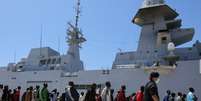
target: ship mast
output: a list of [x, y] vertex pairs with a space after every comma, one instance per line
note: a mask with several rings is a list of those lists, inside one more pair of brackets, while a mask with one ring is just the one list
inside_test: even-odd
[[82, 33], [80, 29], [78, 23], [79, 25], [80, 13], [80, 0], [77, 0], [76, 13], [75, 20], [75, 24], [74, 25], [70, 23], [68, 23], [69, 27], [67, 30], [67, 35], [68, 35], [67, 39], [67, 43], [70, 45], [76, 45], [81, 46], [82, 43], [86, 41], [86, 39], [84, 38]]
[[[83, 36], [83, 35], [80, 29], [78, 23], [79, 25], [80, 13], [80, 0], [77, 0], [76, 11], [75, 19], [75, 23], [74, 24], [70, 23], [68, 23], [69, 26], [67, 30], [67, 42], [69, 46], [69, 48], [67, 52], [68, 57], [68, 61], [67, 61], [69, 65], [72, 70], [70, 70], [70, 72], [75, 71], [84, 70], [83, 64], [81, 60], [80, 59], [80, 51], [79, 49], [81, 48], [81, 44], [85, 42], [86, 40]], [[65, 68], [65, 70], [69, 70], [69, 68]]]
[[80, 16], [80, 12], [81, 14], [80, 9], [80, 0], [78, 0], [77, 4], [76, 13], [76, 18], [75, 27], [78, 28], [78, 24]]

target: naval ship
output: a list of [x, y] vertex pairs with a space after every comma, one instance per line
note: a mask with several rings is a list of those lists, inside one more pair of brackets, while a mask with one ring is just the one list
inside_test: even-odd
[[0, 74], [0, 83], [7, 85], [12, 89], [20, 85], [23, 91], [30, 86], [43, 85], [43, 83], [48, 83], [50, 91], [57, 88], [59, 92], [63, 92], [69, 81], [73, 81], [76, 85], [76, 88], [80, 91], [85, 91], [93, 83], [97, 83], [98, 87], [103, 88], [105, 82], [110, 81], [115, 92], [116, 93], [119, 89], [121, 85], [126, 85], [127, 89], [126, 94], [129, 95], [139, 89], [141, 85], [145, 85], [148, 80], [150, 72], [156, 71], [160, 73], [160, 83], [158, 83], [160, 95], [162, 98], [167, 89], [177, 92], [182, 92], [187, 93], [189, 87], [195, 87], [197, 97], [201, 97], [201, 43], [197, 41], [190, 47], [181, 47], [182, 44], [192, 41], [194, 34], [194, 28], [182, 28], [182, 20], [177, 18], [179, 14], [162, 0], [144, 0], [142, 5], [132, 19], [132, 23], [141, 27], [141, 31], [138, 46], [136, 51], [122, 52], [117, 53], [112, 66], [111, 69], [105, 70], [84, 70], [83, 61], [81, 62], [79, 50], [82, 43], [86, 41], [78, 25], [80, 10], [80, 1], [78, 0], [77, 7], [77, 11], [75, 24], [69, 23], [69, 27], [67, 30], [67, 41], [69, 48], [65, 55], [61, 55], [60, 53], [49, 47], [32, 48], [27, 58], [24, 58], [20, 61], [16, 63], [9, 63], [8, 66], [1, 67]]

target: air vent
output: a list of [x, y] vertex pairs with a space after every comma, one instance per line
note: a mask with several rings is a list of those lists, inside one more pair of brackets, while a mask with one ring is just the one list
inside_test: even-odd
[[188, 48], [189, 51], [192, 51], [192, 48]]

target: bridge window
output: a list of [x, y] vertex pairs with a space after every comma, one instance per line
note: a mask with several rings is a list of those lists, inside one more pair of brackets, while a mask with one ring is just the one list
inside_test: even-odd
[[16, 80], [18, 78], [14, 77], [11, 77], [12, 80]]
[[61, 62], [61, 58], [58, 58], [56, 64], [60, 64]]
[[120, 53], [120, 55], [125, 55], [122, 53]]
[[188, 48], [189, 51], [192, 51], [192, 48]]
[[47, 64], [50, 64], [51, 63], [51, 59], [48, 59]]
[[52, 62], [52, 64], [55, 64], [56, 60], [57, 59], [53, 59]]
[[36, 72], [32, 73], [36, 75], [38, 73]]
[[110, 70], [103, 70], [102, 73], [104, 75], [109, 75], [110, 74]]
[[193, 47], [197, 46], [195, 45], [197, 44], [193, 44]]
[[50, 70], [54, 70], [54, 69], [53, 65], [51, 68], [50, 66]]
[[167, 42], [167, 37], [162, 37], [161, 40], [163, 44], [166, 44]]
[[45, 65], [46, 64], [46, 60], [41, 60], [40, 63], [40, 65]]
[[147, 5], [151, 5], [151, 3], [153, 2], [149, 1], [145, 4]]

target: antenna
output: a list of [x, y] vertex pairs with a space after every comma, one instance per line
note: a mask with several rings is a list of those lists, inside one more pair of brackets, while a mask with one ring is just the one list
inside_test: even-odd
[[41, 23], [41, 27], [40, 40], [40, 57], [42, 54], [42, 39], [43, 29], [43, 25]]
[[119, 47], [118, 49], [121, 54], [122, 50], [121, 47], [120, 49]]
[[14, 64], [16, 61], [16, 49], [14, 52]]
[[78, 25], [78, 24], [80, 16], [81, 11], [80, 10], [80, 0], [77, 0], [76, 15], [76, 19], [75, 26], [77, 29]]
[[58, 51], [60, 54], [60, 37], [58, 37]]

